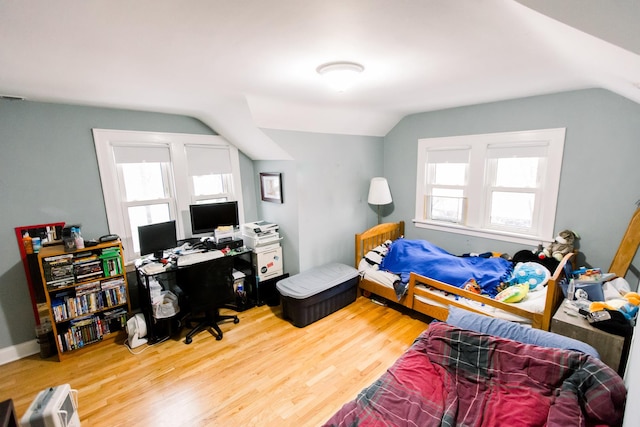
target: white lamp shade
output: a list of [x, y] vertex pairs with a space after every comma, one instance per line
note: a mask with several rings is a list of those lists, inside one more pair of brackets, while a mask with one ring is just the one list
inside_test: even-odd
[[392, 199], [388, 183], [386, 178], [380, 177], [375, 177], [371, 179], [369, 192], [368, 197], [368, 203], [375, 205], [384, 205], [392, 203]]

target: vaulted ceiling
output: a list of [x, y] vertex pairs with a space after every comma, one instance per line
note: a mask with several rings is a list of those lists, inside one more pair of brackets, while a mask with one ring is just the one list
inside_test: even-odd
[[[285, 159], [289, 156], [260, 130], [267, 128], [343, 134], [383, 136], [406, 114], [583, 88], [604, 88], [640, 103], [640, 2], [636, 0], [397, 0], [193, 0], [186, 2], [171, 0], [64, 0], [0, 1], [0, 94], [40, 101], [134, 109], [191, 115], [206, 123], [255, 160]], [[326, 86], [315, 68], [331, 61], [355, 61], [366, 68], [354, 86], [347, 92], [335, 93]]]

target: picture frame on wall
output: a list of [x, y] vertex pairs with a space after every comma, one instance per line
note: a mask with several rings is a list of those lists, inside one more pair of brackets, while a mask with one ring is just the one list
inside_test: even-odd
[[260, 179], [261, 197], [262, 201], [276, 203], [283, 203], [282, 184], [281, 177], [281, 173], [260, 173]]

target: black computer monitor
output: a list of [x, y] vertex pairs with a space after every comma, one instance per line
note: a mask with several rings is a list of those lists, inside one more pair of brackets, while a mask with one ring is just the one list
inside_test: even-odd
[[176, 220], [171, 220], [166, 222], [152, 224], [138, 227], [138, 231], [140, 247], [140, 255], [142, 256], [150, 254], [153, 254], [155, 258], [159, 259], [163, 258], [163, 250], [175, 248], [177, 244]]
[[223, 202], [203, 204], [198, 204], [190, 205], [190, 211], [192, 231], [193, 235], [213, 232], [218, 226], [239, 226], [238, 205], [235, 200], [230, 202]]

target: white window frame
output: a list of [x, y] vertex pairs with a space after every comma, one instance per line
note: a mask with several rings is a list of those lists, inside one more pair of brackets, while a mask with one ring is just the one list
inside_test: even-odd
[[[556, 213], [566, 129], [562, 128], [497, 133], [418, 139], [418, 151], [415, 214], [413, 221], [417, 227], [536, 246], [539, 242], [548, 242], [553, 240]], [[547, 156], [543, 161], [546, 168], [544, 176], [535, 192], [539, 206], [534, 212], [533, 229], [530, 233], [488, 227], [489, 219], [488, 197], [490, 197], [487, 179], [489, 171], [487, 154], [488, 146], [503, 145], [514, 147], [524, 147], [543, 144], [547, 146]], [[468, 181], [465, 187], [466, 219], [465, 224], [459, 224], [426, 219], [424, 209], [428, 189], [426, 176], [428, 152], [436, 150], [470, 149]]]
[[109, 229], [109, 233], [120, 235], [125, 251], [126, 262], [131, 262], [138, 256], [133, 250], [133, 241], [123, 206], [128, 203], [120, 193], [120, 186], [114, 154], [114, 146], [169, 146], [171, 159], [169, 177], [172, 178], [170, 196], [175, 201], [169, 204], [171, 219], [176, 219], [177, 234], [178, 240], [191, 237], [189, 206], [197, 200], [193, 193], [193, 186], [190, 182], [187, 165], [186, 146], [207, 146], [228, 150], [232, 177], [232, 194], [225, 194], [228, 200], [238, 201], [238, 209], [241, 223], [244, 223], [244, 214], [239, 156], [238, 150], [221, 136], [139, 131], [129, 131], [102, 129], [92, 129], [93, 133]]

